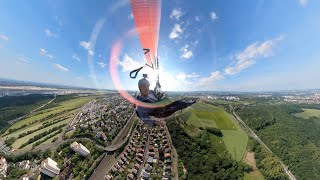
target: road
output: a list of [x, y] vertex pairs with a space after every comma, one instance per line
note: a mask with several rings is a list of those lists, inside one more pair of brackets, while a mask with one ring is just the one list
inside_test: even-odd
[[236, 119], [242, 126], [244, 130], [248, 133], [248, 135], [252, 137], [257, 141], [259, 142], [259, 144], [266, 148], [266, 149], [278, 159], [282, 166], [284, 170], [291, 180], [296, 180], [295, 176], [288, 170], [288, 166], [285, 165], [280, 158], [277, 157], [259, 137], [255, 134], [253, 130], [247, 126], [235, 112], [235, 108], [230, 105], [230, 106], [232, 110], [233, 115]]
[[70, 127], [77, 123], [79, 121], [78, 118], [79, 116], [85, 109], [90, 107], [91, 105], [95, 100], [93, 100], [87, 103], [83, 106], [82, 107], [77, 113], [77, 115], [72, 119], [74, 120], [70, 121], [69, 126]]
[[115, 150], [122, 146], [127, 140], [130, 135], [131, 134], [134, 123], [135, 118], [135, 114], [134, 112], [126, 124], [118, 134], [113, 141], [110, 146], [106, 147], [105, 149], [107, 152], [105, 156], [96, 169], [90, 177], [89, 180], [97, 180], [104, 179], [104, 177], [112, 166], [114, 161], [111, 160], [114, 159], [115, 159]]
[[128, 120], [126, 124], [120, 131], [111, 144], [104, 149], [107, 151], [114, 151], [121, 147], [127, 140], [129, 138], [130, 134], [131, 130], [133, 126], [132, 125], [134, 124], [135, 116], [137, 114], [133, 113], [129, 120]]

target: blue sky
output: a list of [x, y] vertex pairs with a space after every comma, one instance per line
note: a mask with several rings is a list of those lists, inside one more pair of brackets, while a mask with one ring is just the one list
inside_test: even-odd
[[[159, 38], [160, 81], [164, 90], [207, 90], [230, 91], [257, 91], [320, 88], [319, 80], [320, 76], [320, 1], [314, 0], [286, 0], [282, 1], [274, 0], [222, 1], [189, 1], [176, 0], [162, 2], [162, 11]], [[141, 47], [137, 33], [130, 36], [124, 36], [135, 26], [129, 0], [103, 1], [64, 1], [60, 0], [30, 1], [22, 1], [13, 0], [2, 2], [0, 8], [0, 78], [6, 78], [96, 88], [115, 89], [109, 70], [109, 64], [111, 49], [116, 41], [122, 39], [123, 47], [118, 58], [118, 73], [123, 88], [137, 90], [137, 80], [129, 79], [129, 71], [134, 69], [143, 63]], [[153, 86], [155, 73], [145, 68], [149, 76]]]

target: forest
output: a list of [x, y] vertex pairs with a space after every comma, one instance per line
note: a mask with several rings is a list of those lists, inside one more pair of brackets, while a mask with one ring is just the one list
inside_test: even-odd
[[183, 129], [178, 121], [174, 119], [172, 119], [167, 122], [167, 126], [171, 135], [173, 143], [176, 148], [179, 158], [183, 163], [187, 170], [187, 179], [197, 180], [216, 179], [242, 179], [244, 174], [245, 165], [240, 162], [237, 162], [231, 159], [231, 155], [226, 152], [221, 155], [218, 155], [216, 149], [212, 145], [207, 134], [208, 133], [203, 133], [199, 136], [195, 138], [190, 137]]
[[[298, 179], [320, 179], [320, 130], [320, 118], [314, 117], [310, 117], [308, 120], [294, 115], [294, 114], [304, 111], [300, 108], [310, 108], [319, 109], [320, 105], [303, 105], [293, 104], [271, 105], [265, 105], [259, 104], [254, 106], [238, 107], [236, 112], [246, 124], [254, 130], [261, 139], [288, 167]], [[271, 165], [272, 161], [271, 157], [266, 159], [264, 163]]]
[[29, 113], [33, 110], [54, 98], [54, 96], [52, 95], [32, 94], [31, 95], [21, 96], [5, 96], [0, 98], [0, 132], [5, 132], [3, 130], [9, 126], [8, 121], [9, 121], [22, 116]]

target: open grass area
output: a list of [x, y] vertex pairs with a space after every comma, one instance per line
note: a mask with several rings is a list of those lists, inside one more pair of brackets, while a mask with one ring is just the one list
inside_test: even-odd
[[245, 174], [244, 176], [244, 180], [264, 180], [264, 178], [260, 171], [259, 170], [255, 170], [249, 173], [243, 173]]
[[[187, 122], [189, 125], [189, 123], [194, 125], [198, 127], [204, 127], [202, 126], [209, 127], [214, 127], [218, 128], [222, 130], [235, 130], [237, 129], [231, 119], [233, 118], [231, 115], [226, 112], [223, 108], [214, 106], [212, 105], [202, 103], [198, 103], [194, 105], [196, 106], [192, 106]], [[186, 112], [182, 113], [185, 114], [180, 118], [185, 118], [185, 116]]]
[[64, 132], [61, 133], [56, 135], [50, 138], [41, 144], [47, 144], [52, 143], [53, 139], [57, 138], [61, 137], [59, 136]]
[[187, 111], [184, 112], [180, 114], [180, 118], [183, 120], [186, 120], [187, 122], [187, 120], [191, 114], [193, 112]]
[[34, 136], [49, 130], [53, 128], [63, 124], [67, 124], [68, 123], [70, 119], [65, 119], [67, 120], [62, 121], [47, 127], [35, 132], [25, 136], [16, 140], [12, 145], [13, 148], [18, 149], [22, 144], [26, 142], [30, 139], [34, 137]]
[[246, 151], [247, 141], [248, 143], [248, 137], [246, 133], [241, 129], [237, 129], [239, 130], [222, 130], [223, 136], [223, 140], [225, 145], [227, 149], [231, 155], [235, 160], [239, 161], [243, 158]]
[[54, 117], [42, 122], [37, 122], [31, 125], [15, 131], [14, 132], [9, 134], [3, 137], [6, 139], [12, 137], [16, 137], [17, 139], [19, 135], [23, 133], [25, 133], [31, 130], [37, 129], [42, 126], [43, 123], [59, 119], [65, 117], [63, 116], [68, 116], [71, 114], [67, 113], [63, 113], [65, 114], [62, 114], [58, 116]]
[[[211, 114], [211, 111], [206, 111], [194, 110], [193, 108], [192, 112], [199, 118], [204, 119], [213, 119], [215, 118], [212, 112]], [[215, 111], [214, 113], [216, 113]]]
[[91, 97], [81, 97], [83, 98], [79, 98], [66, 101], [61, 103], [60, 106], [48, 109], [42, 110], [44, 111], [40, 111], [35, 115], [30, 117], [19, 121], [12, 125], [4, 134], [8, 133], [9, 129], [18, 128], [22, 126], [23, 125], [28, 124], [41, 119], [49, 116], [50, 115], [59, 113], [65, 110], [69, 110], [80, 107], [93, 98]]
[[212, 119], [205, 119], [199, 118], [199, 119], [202, 123], [204, 126], [205, 127], [213, 127], [217, 128], [218, 127], [216, 123], [217, 122]]
[[[27, 124], [27, 126], [23, 128], [16, 130], [12, 133], [10, 133], [3, 137], [6, 139], [12, 137], [18, 138], [19, 134], [26, 133], [29, 131], [34, 131], [34, 132], [18, 139], [11, 146], [16, 149], [20, 147], [22, 144], [26, 143], [30, 139], [40, 134], [53, 128], [64, 124], [68, 124], [74, 116], [80, 107], [82, 107], [84, 104], [93, 99], [93, 97], [80, 97], [80, 98], [68, 100], [60, 103], [58, 107], [49, 108], [38, 112], [33, 116], [20, 121], [11, 126], [10, 129], [14, 128], [18, 128], [24, 125], [23, 123]], [[31, 148], [33, 144], [40, 141], [46, 139], [44, 138], [51, 136], [48, 134], [23, 148]], [[41, 129], [40, 129], [44, 122], [50, 123], [54, 123], [49, 126]], [[42, 144], [50, 142], [55, 138], [53, 137], [42, 143]], [[36, 120], [41, 120], [45, 120], [41, 122]], [[67, 127], [63, 127], [64, 130]], [[32, 122], [32, 124], [28, 124]], [[54, 134], [54, 132], [50, 134]]]
[[[58, 131], [55, 131], [51, 133], [44, 137], [43, 137], [40, 139], [30, 144], [23, 148], [26, 149], [31, 149], [33, 144], [34, 144], [40, 141], [44, 140], [44, 139], [52, 134], [56, 133]], [[51, 142], [54, 138], [58, 138], [63, 132], [62, 132], [58, 134], [42, 143], [40, 144], [46, 144], [51, 143]]]
[[232, 116], [226, 112], [221, 108], [221, 112], [220, 110], [219, 112], [214, 114], [215, 118], [215, 120], [219, 129], [222, 130], [237, 130], [238, 128], [236, 126]]
[[186, 124], [193, 125], [196, 127], [202, 127], [204, 126], [200, 120], [194, 113], [190, 111], [189, 116], [187, 116], [187, 119], [185, 119], [181, 118], [186, 122], [188, 123]]
[[[231, 155], [235, 160], [239, 161], [243, 158], [246, 151], [247, 141], [248, 143], [248, 137], [244, 130], [239, 126], [233, 116], [227, 113], [223, 108], [203, 103], [197, 103], [191, 107], [189, 111], [183, 112], [179, 117], [189, 125], [192, 125], [199, 128], [214, 127], [219, 129], [222, 131], [223, 137], [219, 137], [209, 133], [209, 138], [213, 144], [220, 153], [226, 150], [228, 150]], [[187, 129], [188, 133], [194, 134], [192, 129]]]
[[222, 137], [219, 137], [215, 135], [209, 133], [209, 137], [211, 142], [214, 146], [219, 154], [224, 153], [222, 152], [226, 151], [226, 147], [224, 141]]
[[295, 114], [295, 116], [301, 117], [307, 119], [310, 117], [314, 116], [319, 117], [320, 117], [320, 110], [316, 109], [304, 109], [303, 107], [304, 112], [298, 113]]
[[215, 106], [204, 103], [198, 103], [194, 104], [192, 107], [191, 105], [192, 109], [200, 111], [204, 111], [213, 112], [217, 111], [221, 108], [216, 106]]

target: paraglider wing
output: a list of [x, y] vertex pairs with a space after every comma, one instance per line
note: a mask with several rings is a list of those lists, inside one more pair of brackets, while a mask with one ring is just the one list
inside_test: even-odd
[[146, 64], [152, 67], [156, 68], [157, 64], [157, 55], [159, 31], [160, 26], [161, 8], [161, 0], [130, 0], [130, 2], [137, 31], [141, 44], [143, 48], [146, 59]]

